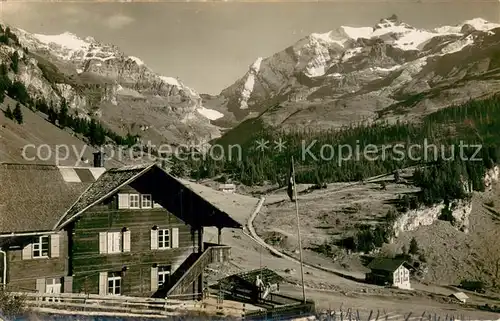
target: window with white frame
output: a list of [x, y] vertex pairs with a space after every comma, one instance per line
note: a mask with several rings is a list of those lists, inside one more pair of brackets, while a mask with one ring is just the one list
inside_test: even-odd
[[61, 278], [48, 278], [47, 280], [46, 278], [46, 283], [45, 292], [48, 293], [61, 293], [62, 284], [61, 283]]
[[117, 253], [122, 252], [122, 232], [108, 232], [107, 235], [107, 253]]
[[129, 194], [129, 207], [132, 209], [139, 209], [140, 207], [140, 195], [138, 194]]
[[120, 295], [121, 293], [121, 284], [122, 280], [121, 273], [117, 272], [112, 272], [108, 273], [108, 294], [111, 295]]
[[169, 266], [158, 266], [158, 287], [166, 283], [168, 284], [170, 275], [171, 267]]
[[35, 258], [45, 258], [49, 256], [49, 237], [48, 235], [44, 235], [37, 238], [32, 244], [32, 257]]
[[159, 229], [158, 232], [158, 249], [167, 249], [171, 247], [170, 240], [170, 230], [166, 229]]
[[142, 194], [141, 197], [141, 208], [152, 208], [152, 198], [151, 194]]

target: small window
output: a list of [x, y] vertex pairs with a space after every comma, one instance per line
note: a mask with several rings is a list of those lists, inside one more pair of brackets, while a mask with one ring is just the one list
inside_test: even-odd
[[112, 273], [108, 273], [108, 294], [111, 295], [120, 295], [121, 293], [121, 273], [117, 272], [110, 272]]
[[108, 232], [107, 235], [107, 253], [117, 253], [122, 252], [122, 232]]
[[49, 256], [49, 236], [45, 235], [46, 236], [40, 236], [33, 244], [33, 253], [32, 257], [35, 258], [44, 258]]
[[169, 280], [171, 268], [170, 266], [158, 266], [158, 287], [166, 283], [168, 284], [169, 282]]
[[47, 279], [46, 280], [46, 293], [61, 293], [61, 287], [62, 287], [60, 278], [49, 278]]
[[130, 194], [129, 197], [129, 207], [133, 209], [137, 209], [140, 208], [140, 195], [138, 194]]
[[167, 249], [171, 247], [170, 244], [170, 230], [166, 229], [161, 229], [159, 230], [158, 231], [158, 248], [161, 249]]
[[152, 198], [151, 194], [145, 194], [141, 195], [142, 200], [141, 204], [141, 208], [152, 208]]

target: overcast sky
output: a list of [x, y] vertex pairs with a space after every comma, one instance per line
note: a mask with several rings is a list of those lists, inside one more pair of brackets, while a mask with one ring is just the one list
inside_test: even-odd
[[395, 13], [404, 21], [414, 26], [428, 28], [446, 24], [454, 24], [464, 20], [479, 17], [500, 23], [500, 2], [435, 2], [431, 3], [414, 1], [398, 2], [365, 1], [361, 2], [351, 1], [347, 3], [321, 2], [306, 3], [302, 2], [210, 3], [193, 2], [187, 3], [91, 3], [79, 2], [63, 3], [17, 2], [13, 0], [0, 3], [3, 21], [33, 33], [56, 34], [69, 31], [82, 37], [91, 36], [100, 41], [117, 45], [127, 54], [139, 57], [154, 70], [166, 76], [178, 77], [189, 86], [201, 93], [218, 93], [243, 75], [257, 57], [265, 57], [283, 49], [304, 36], [313, 32], [326, 32], [341, 25], [360, 26], [373, 26], [379, 19]]

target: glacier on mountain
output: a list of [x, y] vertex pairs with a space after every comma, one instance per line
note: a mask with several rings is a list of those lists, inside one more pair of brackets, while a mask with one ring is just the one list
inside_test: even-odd
[[241, 93], [240, 104], [240, 108], [243, 109], [249, 108], [247, 103], [252, 93], [255, 84], [255, 80], [256, 76], [259, 72], [261, 63], [263, 59], [264, 58], [260, 57], [250, 66], [246, 81], [245, 81], [242, 92]]

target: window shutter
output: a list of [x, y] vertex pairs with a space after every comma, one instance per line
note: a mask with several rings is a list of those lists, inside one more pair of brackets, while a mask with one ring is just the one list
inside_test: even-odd
[[60, 255], [60, 235], [58, 234], [51, 234], [50, 237], [50, 257], [54, 258], [58, 258]]
[[105, 232], [99, 232], [99, 253], [102, 254], [106, 254], [107, 252], [107, 233]]
[[178, 241], [179, 235], [179, 229], [177, 228], [172, 228], [172, 243], [171, 247], [174, 248], [178, 248], [179, 246], [179, 239]]
[[123, 232], [123, 252], [130, 252], [130, 236], [131, 238], [130, 230], [127, 230]]
[[36, 279], [36, 291], [39, 293], [45, 293], [46, 282], [45, 279], [41, 278], [42, 279]]
[[107, 233], [107, 253], [112, 253], [116, 252], [115, 248], [116, 244], [117, 241], [119, 246], [119, 238], [118, 240], [116, 233]]
[[23, 260], [27, 260], [32, 259], [32, 244], [30, 243], [25, 246], [22, 251], [22, 258]]
[[65, 276], [64, 278], [63, 293], [72, 293], [73, 285], [73, 276]]
[[107, 290], [108, 284], [108, 276], [107, 272], [99, 272], [99, 295], [107, 295], [108, 289]]
[[154, 229], [151, 229], [151, 250], [155, 250], [158, 249], [158, 230]]
[[152, 267], [151, 270], [151, 291], [153, 291], [153, 292], [158, 290], [158, 268], [156, 267]]
[[129, 194], [118, 194], [118, 208], [121, 209], [127, 209], [130, 207], [129, 204]]

